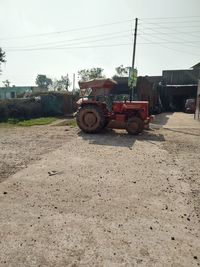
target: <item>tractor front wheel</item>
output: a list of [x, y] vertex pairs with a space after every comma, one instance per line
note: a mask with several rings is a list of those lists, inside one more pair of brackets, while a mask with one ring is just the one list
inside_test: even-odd
[[144, 128], [144, 124], [142, 120], [141, 119], [137, 117], [135, 117], [128, 119], [128, 120], [126, 124], [126, 129], [128, 133], [132, 135], [136, 135], [142, 132]]
[[105, 118], [103, 113], [101, 109], [97, 106], [88, 105], [83, 107], [82, 107], [78, 110], [76, 118], [77, 122], [78, 125], [81, 130], [86, 133], [96, 133], [100, 132], [103, 128], [105, 124]]

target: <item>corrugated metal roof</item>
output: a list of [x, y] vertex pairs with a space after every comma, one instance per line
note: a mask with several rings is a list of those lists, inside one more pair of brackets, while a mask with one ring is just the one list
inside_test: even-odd
[[163, 73], [163, 80], [165, 84], [170, 85], [178, 85], [193, 84], [197, 84], [198, 80], [200, 76], [200, 69], [193, 69], [189, 70], [164, 70]]
[[200, 69], [200, 62], [198, 63], [193, 66], [192, 65], [192, 69], [196, 69], [196, 68]]
[[142, 77], [144, 76], [139, 76], [138, 79], [140, 77], [145, 78], [151, 83], [158, 83], [162, 80], [162, 76], [146, 76]]

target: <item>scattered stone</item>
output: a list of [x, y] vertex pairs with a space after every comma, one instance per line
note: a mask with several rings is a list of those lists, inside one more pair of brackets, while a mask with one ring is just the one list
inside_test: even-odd
[[4, 195], [8, 193], [6, 192], [5, 190], [3, 193]]
[[173, 237], [171, 237], [171, 240], [175, 240], [175, 238]]
[[60, 171], [58, 171], [52, 170], [54, 171], [50, 171], [48, 172], [49, 176], [57, 175], [58, 174], [62, 174], [64, 172]]

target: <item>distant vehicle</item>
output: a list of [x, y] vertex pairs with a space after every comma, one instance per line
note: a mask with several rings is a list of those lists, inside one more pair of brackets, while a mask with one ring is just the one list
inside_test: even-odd
[[185, 106], [185, 112], [188, 113], [195, 113], [196, 107], [196, 100], [194, 99], [186, 99]]

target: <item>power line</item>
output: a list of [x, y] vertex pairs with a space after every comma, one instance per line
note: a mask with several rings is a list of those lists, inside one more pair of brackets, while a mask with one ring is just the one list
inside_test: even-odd
[[[29, 48], [38, 47], [36, 46], [52, 45], [56, 45], [60, 46], [63, 45], [67, 45], [67, 42], [73, 42], [69, 45], [78, 44], [87, 43], [99, 41], [116, 38], [131, 36], [129, 35], [117, 35], [123, 33], [127, 33], [129, 32], [130, 34], [132, 33], [131, 30], [129, 30], [127, 31], [123, 31], [107, 34], [94, 35], [86, 37], [78, 38], [71, 39], [58, 41], [54, 42], [41, 43], [30, 45], [21, 46], [15, 47], [7, 47], [7, 49]], [[102, 39], [86, 40], [95, 37], [99, 37], [102, 36], [107, 36], [109, 37], [101, 38]], [[79, 40], [83, 40], [82, 42], [78, 42], [77, 44], [76, 40], [77, 42]], [[113, 35], [115, 36], [112, 36]], [[87, 41], [84, 41], [85, 40]], [[75, 41], [75, 44], [74, 42]]]
[[[175, 42], [166, 40], [166, 42], [156, 42], [152, 41], [149, 43], [142, 43], [145, 44], [186, 44], [184, 43], [189, 44], [193, 44], [194, 42], [195, 41], [191, 42]], [[196, 41], [195, 43], [200, 43], [200, 41]]]
[[196, 18], [200, 18], [200, 16], [179, 16], [177, 17], [157, 17], [151, 18], [153, 17], [147, 18], [141, 18], [141, 20], [162, 20], [171, 19], [169, 20], [174, 19], [185, 19], [189, 18], [187, 19], [193, 18], [191, 19]]
[[[94, 40], [90, 40], [86, 42], [77, 42], [69, 44], [65, 43], [67, 44], [62, 44], [55, 46], [39, 47], [37, 48], [41, 50], [44, 49], [53, 48], [51, 49], [58, 48], [62, 48], [62, 47], [64, 48], [69, 46], [76, 45], [82, 44], [82, 45], [95, 42], [100, 42], [106, 40], [117, 38], [128, 37], [130, 37], [130, 35], [123, 35], [119, 36], [112, 37], [108, 38], [110, 37]], [[24, 49], [31, 49], [34, 47], [17, 47], [15, 48], [6, 48], [11, 50]]]
[[151, 40], [147, 39], [149, 38], [143, 37], [141, 38], [143, 39], [150, 42], [150, 43], [147, 44], [151, 44], [160, 45], [160, 46], [168, 49], [171, 50], [181, 53], [190, 54], [191, 55], [200, 56], [200, 54], [193, 53], [186, 51], [185, 51], [178, 49], [172, 48], [167, 46], [163, 43], [152, 43]]
[[[142, 44], [163, 44], [167, 43], [170, 44], [183, 44], [185, 43], [188, 44], [186, 43], [191, 44], [194, 42], [178, 42], [174, 41], [176, 42], [172, 41], [158, 42], [150, 41], [152, 42], [146, 43], [139, 43]], [[195, 43], [200, 43], [200, 41], [198, 41]]]
[[[180, 40], [184, 42], [183, 43], [184, 45], [190, 42], [191, 41], [191, 44], [188, 46], [195, 47], [197, 46], [193, 45], [195, 42], [199, 42], [195, 40], [193, 40], [188, 41], [183, 38], [179, 36], [176, 36], [175, 38]], [[149, 28], [147, 27], [148, 29], [156, 33], [160, 34], [161, 32], [156, 29]], [[159, 37], [160, 39], [168, 42], [169, 40], [164, 39], [163, 37]], [[167, 33], [165, 33], [165, 36], [169, 36], [171, 39], [171, 37], [172, 36]], [[179, 34], [179, 31], [178, 31], [175, 29], [174, 28], [175, 33]], [[195, 36], [194, 36], [195, 38], [197, 37]], [[174, 39], [173, 40], [174, 42]]]
[[[140, 32], [138, 35], [150, 34], [153, 35], [151, 34], [155, 34], [159, 35], [157, 34], [165, 35], [167, 33], [169, 35], [173, 35], [178, 33], [181, 34], [186, 34], [188, 35], [192, 33], [200, 33], [200, 30], [196, 31], [187, 31], [181, 32], [183, 31], [169, 32], [153, 32], [155, 33], [144, 32], [141, 34]], [[145, 29], [150, 29], [150, 30], [153, 28], [149, 28], [145, 27]], [[200, 36], [197, 35], [197, 37], [200, 37]]]
[[[190, 43], [192, 44], [196, 42], [200, 42], [195, 40], [188, 41], [178, 36], [176, 36], [176, 39], [178, 39], [184, 42], [182, 43], [185, 44]], [[161, 32], [154, 28], [146, 27], [146, 29], [148, 29], [158, 34], [161, 34]], [[164, 37], [160, 37], [158, 38], [167, 42], [169, 42], [169, 40], [162, 38]], [[171, 36], [166, 32], [165, 31], [165, 35], [170, 37], [171, 39]], [[192, 47], [197, 47], [194, 45], [189, 45]], [[175, 32], [175, 33], [179, 33], [176, 29]]]
[[114, 22], [102, 24], [95, 25], [91, 26], [75, 28], [61, 31], [56, 31], [43, 33], [37, 34], [28, 35], [20, 36], [10, 37], [4, 38], [0, 38], [0, 40], [7, 40], [20, 39], [36, 37], [41, 37], [51, 35], [61, 34], [69, 32], [80, 31], [89, 29], [105, 27], [109, 26], [114, 25], [125, 23], [133, 21], [133, 19], [128, 19], [130, 20], [126, 20]]
[[76, 46], [71, 47], [67, 46], [69, 47], [57, 47], [41, 48], [25, 49], [18, 49], [8, 50], [5, 52], [19, 52], [32, 51], [36, 51], [45, 50], [43, 51], [52, 50], [59, 50], [76, 49], [93, 48], [110, 47], [127, 46], [132, 46], [132, 43], [123, 43], [121, 44], [113, 44], [105, 45], [89, 46], [82, 46], [74, 47]]
[[154, 24], [158, 25], [167, 24], [187, 24], [185, 23], [189, 24], [193, 23], [191, 24], [196, 23], [194, 24], [199, 23], [200, 23], [200, 20], [196, 20], [198, 21], [168, 21], [160, 22], [162, 21], [158, 22], [148, 22], [148, 24]]
[[[175, 36], [175, 38], [181, 40], [181, 42], [174, 41], [174, 37], [172, 36], [170, 36], [172, 35], [166, 32], [164, 33], [154, 29], [155, 28], [150, 28], [146, 27], [146, 29], [148, 29], [154, 32], [152, 33], [153, 32], [149, 32], [147, 33], [140, 30], [141, 34], [139, 34], [140, 36], [143, 35], [141, 36], [147, 35], [152, 36], [152, 34], [156, 35], [160, 34], [162, 35], [169, 36], [171, 38], [173, 37], [173, 40], [172, 41], [167, 39], [162, 38], [164, 37], [158, 37], [160, 38], [159, 39], [166, 41], [166, 42], [171, 43], [193, 43], [191, 44], [195, 43], [199, 43], [200, 41], [200, 40], [192, 40], [188, 41], [178, 36]], [[158, 38], [157, 36], [153, 36], [153, 38], [154, 38], [158, 39]], [[176, 34], [181, 32], [175, 32], [172, 34]], [[199, 35], [198, 37], [200, 37]]]
[[191, 23], [200, 23], [200, 20], [192, 21], [188, 21], [190, 20], [186, 21], [188, 20], [184, 21], [164, 21], [160, 22], [162, 21], [156, 22], [148, 22], [148, 24], [154, 24], [158, 25], [167, 24], [181, 24], [184, 23], [182, 24], [188, 23], [186, 24]]
[[178, 26], [174, 25], [169, 27], [166, 27], [162, 25], [159, 24], [161, 23], [148, 23], [150, 22], [146, 23], [143, 22], [138, 24], [141, 26], [146, 26], [146, 24], [150, 25], [149, 24], [154, 26], [155, 29], [160, 29], [158, 28], [167, 29], [184, 28], [182, 27], [186, 28], [200, 28], [200, 25], [183, 25], [185, 26], [179, 25]]
[[[68, 40], [64, 40], [39, 44], [35, 44], [27, 46], [15, 47], [8, 47], [6, 51], [13, 52], [34, 51], [55, 50], [78, 49], [96, 48], [126, 46], [131, 45], [131, 43], [116, 44], [109, 44], [92, 46], [88, 46], [87, 43], [98, 42], [102, 42], [100, 41], [116, 38], [127, 37], [130, 35], [126, 35], [110, 36], [111, 35], [118, 34], [127, 32], [131, 32], [130, 30], [128, 31], [122, 31], [108, 34], [104, 35], [96, 35], [79, 38], [76, 38]], [[159, 37], [159, 39], [165, 42], [161, 42], [152, 40], [145, 40], [148, 42], [141, 42], [138, 44], [145, 45], [160, 45], [168, 49], [176, 51], [181, 51], [163, 45], [167, 44], [180, 44], [186, 46], [197, 47], [191, 44], [200, 42], [196, 40], [194, 41], [189, 41], [182, 39], [181, 40], [179, 36], [180, 43], [179, 41], [173, 41], [169, 40]], [[143, 23], [143, 19], [139, 25], [148, 30], [152, 30], [154, 34], [164, 34], [170, 36], [169, 33], [165, 33], [158, 31], [159, 27], [147, 27], [146, 24], [151, 24], [157, 26], [160, 24], [156, 23]], [[87, 27], [80, 28], [63, 31], [62, 33], [75, 30], [88, 29], [116, 24], [133, 21], [134, 20], [127, 20], [125, 21], [115, 22], [108, 24], [104, 24]], [[166, 27], [161, 25], [160, 29], [172, 29], [176, 31], [173, 34], [177, 33], [182, 34], [182, 32], [180, 32], [171, 27]], [[85, 40], [96, 37], [100, 37], [101, 36], [108, 36], [107, 38], [96, 39], [92, 40]], [[50, 33], [45, 33], [48, 35], [61, 33], [61, 32], [52, 32]], [[139, 35], [143, 35], [148, 34], [144, 32], [140, 31]], [[84, 46], [76, 46], [80, 44], [87, 44]], [[46, 47], [40, 47], [46, 45], [50, 45]], [[80, 43], [75, 41], [80, 40]], [[44, 35], [43, 33], [38, 35]], [[36, 36], [35, 34], [30, 36]], [[176, 35], [177, 40], [179, 38]], [[188, 53], [184, 51], [180, 52]], [[17, 37], [20, 38], [25, 38], [23, 37]], [[198, 30], [194, 32], [199, 32]], [[149, 35], [153, 33], [148, 33]], [[71, 42], [73, 43], [66, 43]], [[189, 53], [194, 54], [195, 53]]]
[[137, 44], [144, 45], [152, 45], [157, 44], [155, 45], [162, 44], [178, 44], [176, 45], [181, 44], [183, 45], [183, 46], [195, 48], [200, 48], [196, 46], [191, 46], [183, 43], [175, 42], [155, 42], [151, 41], [149, 42], [140, 42]]
[[[140, 39], [141, 38], [149, 42], [150, 43], [142, 43], [145, 44], [151, 45], [152, 44], [158, 45], [167, 49], [175, 51], [180, 53], [189, 54], [197, 56], [200, 56], [199, 54], [188, 52], [178, 49], [176, 49], [166, 46], [165, 43], [168, 42], [169, 44], [169, 40], [165, 39], [161, 37], [158, 38], [165, 41], [166, 42], [152, 42], [152, 40], [150, 40], [142, 36], [142, 38], [140, 35]], [[147, 25], [146, 24], [150, 25], [149, 24], [149, 23], [145, 23], [141, 24], [142, 23], [138, 24], [141, 25], [145, 28], [150, 30], [156, 33], [157, 34], [161, 34], [161, 32], [156, 30], [159, 27], [151, 27], [151, 28], [149, 27], [143, 26], [143, 24]], [[171, 29], [171, 27], [166, 27], [162, 25], [161, 29]], [[184, 46], [187, 41], [183, 39], [181, 41], [182, 46], [183, 44]], [[150, 23], [151, 24], [158, 26], [157, 25], [156, 23]], [[190, 43], [189, 45], [193, 47]], [[175, 31], [177, 32], [176, 28]], [[171, 39], [171, 37], [169, 34], [168, 37], [169, 35]], [[164, 34], [167, 35], [167, 33]], [[170, 42], [173, 43], [175, 42]], [[149, 34], [151, 34], [150, 32]], [[192, 41], [191, 43], [193, 43]], [[142, 44], [141, 42], [140, 44]], [[174, 27], [173, 28], [174, 30]]]
[[149, 35], [155, 34], [153, 35], [158, 34], [164, 35], [167, 36], [165, 35], [172, 37], [169, 35], [174, 34], [176, 34], [176, 38], [178, 38], [186, 42], [188, 42], [185, 39], [178, 37], [177, 36], [178, 33], [179, 35], [184, 33], [185, 35], [186, 33], [188, 38], [188, 34], [193, 37], [198, 38], [200, 37], [200, 36], [192, 33], [196, 32], [200, 32], [200, 31], [184, 32], [178, 30], [174, 28], [174, 32], [165, 32], [167, 31], [163, 32], [157, 30], [162, 29], [160, 30], [164, 29], [167, 30], [171, 29], [170, 30], [172, 29], [168, 27], [159, 28], [151, 27], [143, 26], [142, 29], [146, 30], [153, 31], [153, 33], [151, 32], [145, 33]]

